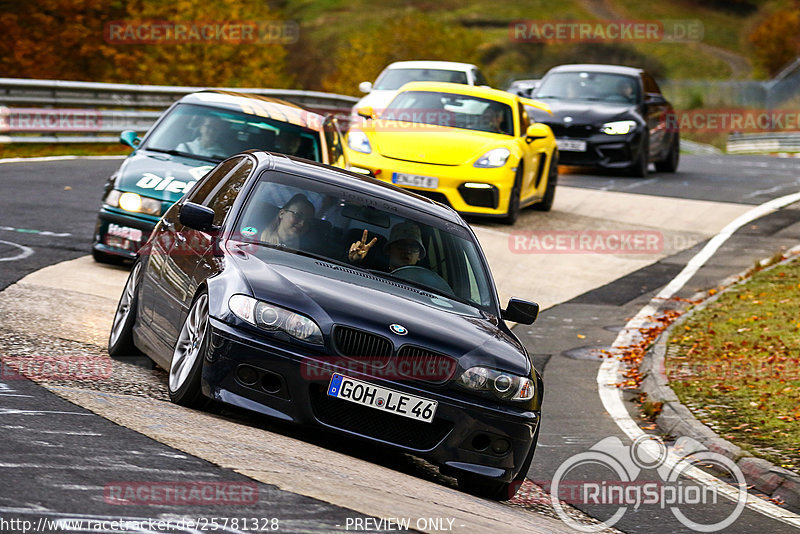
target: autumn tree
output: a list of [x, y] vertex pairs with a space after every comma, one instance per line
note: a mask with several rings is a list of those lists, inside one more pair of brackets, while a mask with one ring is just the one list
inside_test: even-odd
[[283, 43], [272, 44], [260, 34], [254, 39], [238, 42], [230, 39], [166, 40], [146, 44], [141, 41], [109, 38], [109, 23], [118, 22], [140, 27], [159, 21], [170, 23], [246, 23], [261, 29], [281, 26], [280, 13], [273, 11], [263, 0], [174, 0], [170, 2], [154, 0], [30, 0], [23, 2], [0, 0], [0, 21], [5, 32], [0, 37], [0, 70], [9, 77], [174, 85], [250, 87], [289, 87], [293, 80], [286, 68], [286, 47]]
[[420, 59], [458, 61], [474, 63], [478, 60], [479, 36], [473, 31], [456, 24], [443, 24], [417, 11], [410, 11], [400, 17], [392, 19], [378, 27], [355, 34], [344, 40], [335, 52], [333, 63], [338, 67], [323, 78], [321, 89], [342, 94], [357, 94], [357, 84], [361, 81], [374, 79], [386, 65], [395, 61]]
[[749, 39], [754, 48], [754, 54], [758, 62], [766, 71], [769, 75], [773, 76], [800, 54], [800, 14], [800, 2], [795, 2], [793, 6], [776, 11], [758, 24], [750, 34]]

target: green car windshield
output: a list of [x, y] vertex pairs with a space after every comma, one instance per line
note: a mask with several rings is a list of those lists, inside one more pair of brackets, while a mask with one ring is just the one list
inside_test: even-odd
[[[495, 299], [492, 282], [473, 235], [464, 227], [377, 197], [276, 171], [264, 171], [249, 196], [235, 224], [235, 239], [314, 257], [332, 263], [342, 270], [366, 272], [375, 277], [416, 287], [436, 296], [435, 304], [463, 309], [463, 305], [495, 313]], [[368, 251], [360, 258], [349, 253], [360, 242], [368, 246]]]
[[208, 161], [220, 161], [234, 154], [251, 149], [259, 149], [293, 155], [315, 161], [322, 161], [319, 134], [315, 131], [284, 122], [255, 115], [191, 104], [179, 104], [159, 123], [149, 136], [142, 148], [157, 151], [180, 155]]

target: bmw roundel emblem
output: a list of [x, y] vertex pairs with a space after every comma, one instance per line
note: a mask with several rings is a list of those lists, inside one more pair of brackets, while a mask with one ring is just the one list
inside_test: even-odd
[[393, 324], [388, 328], [394, 333], [398, 335], [405, 335], [409, 332], [408, 331], [405, 327], [399, 324]]

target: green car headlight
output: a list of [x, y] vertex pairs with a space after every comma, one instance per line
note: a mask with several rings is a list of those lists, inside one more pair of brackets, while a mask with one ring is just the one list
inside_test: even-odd
[[488, 392], [502, 400], [523, 401], [532, 399], [535, 394], [535, 385], [533, 379], [484, 367], [473, 367], [463, 372], [457, 380], [457, 384], [466, 389], [477, 392]]
[[161, 216], [162, 202], [156, 199], [145, 197], [133, 192], [124, 192], [117, 190], [112, 190], [106, 196], [104, 203], [113, 207], [118, 207], [126, 211], [137, 213], [142, 213], [157, 216]]
[[229, 301], [229, 307], [232, 313], [241, 319], [253, 325], [266, 330], [283, 332], [297, 339], [305, 342], [320, 345], [324, 344], [321, 331], [316, 323], [311, 319], [303, 315], [295, 313], [278, 306], [261, 301], [245, 295], [233, 295]]

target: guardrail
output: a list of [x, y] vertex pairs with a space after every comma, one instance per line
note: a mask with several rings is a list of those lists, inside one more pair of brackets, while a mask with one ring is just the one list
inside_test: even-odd
[[205, 89], [218, 89], [267, 96], [286, 100], [318, 112], [349, 114], [349, 110], [357, 101], [356, 97], [320, 92], [283, 89], [231, 88], [141, 85], [67, 81], [0, 78], [0, 143], [57, 143], [118, 142], [118, 135], [107, 135], [129, 129], [144, 133], [166, 108], [184, 95]]
[[793, 152], [800, 152], [800, 132], [769, 132], [765, 133], [732, 134], [728, 137], [726, 145], [726, 152], [735, 154], [756, 153]]

